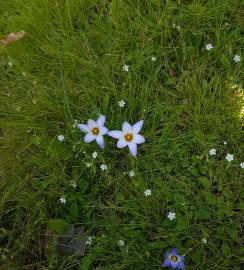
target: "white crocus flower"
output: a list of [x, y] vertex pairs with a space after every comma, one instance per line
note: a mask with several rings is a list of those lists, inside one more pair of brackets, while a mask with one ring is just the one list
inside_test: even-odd
[[135, 176], [135, 172], [132, 170], [130, 171], [129, 172], [129, 177], [131, 177], [131, 178]]
[[140, 131], [143, 125], [144, 120], [141, 120], [132, 126], [127, 122], [125, 121], [122, 126], [122, 131], [116, 130], [115, 130], [108, 132], [108, 135], [114, 138], [118, 139], [117, 146], [119, 148], [123, 148], [127, 146], [129, 147], [130, 152], [132, 156], [136, 156], [137, 154], [137, 144], [141, 144], [145, 142], [145, 138], [142, 135], [138, 134]]
[[151, 189], [146, 189], [144, 192], [144, 194], [147, 198], [147, 196], [151, 196]]
[[209, 51], [214, 48], [212, 44], [210, 43], [208, 44], [207, 44], [205, 48], [207, 48], [205, 49]]
[[125, 64], [122, 68], [123, 71], [128, 72], [129, 70], [129, 66]]
[[63, 197], [62, 196], [59, 200], [60, 203], [65, 204], [66, 203], [66, 199]]
[[118, 102], [119, 107], [124, 108], [126, 104], [127, 103], [123, 100], [122, 100]]
[[215, 148], [211, 148], [209, 151], [209, 155], [214, 156], [212, 155], [216, 155], [216, 149]]
[[97, 158], [97, 154], [98, 155], [96, 151], [95, 150], [92, 154], [92, 158], [95, 159]]
[[119, 246], [124, 246], [125, 244], [124, 240], [119, 240], [118, 243]]
[[170, 221], [171, 219], [171, 221], [176, 218], [176, 214], [173, 212], [169, 212], [167, 216]]
[[102, 171], [107, 170], [107, 165], [106, 164], [102, 164], [101, 163], [100, 168]]
[[239, 55], [235, 55], [233, 59], [236, 63], [241, 61], [241, 57]]
[[96, 140], [97, 143], [103, 150], [105, 146], [105, 144], [103, 136], [108, 133], [108, 130], [104, 125], [106, 118], [104, 115], [100, 115], [97, 121], [95, 121], [91, 119], [89, 119], [86, 125], [84, 124], [79, 124], [77, 125], [79, 129], [83, 132], [87, 133], [84, 138], [84, 142], [87, 143], [92, 142], [90, 141]]
[[57, 138], [58, 140], [62, 142], [63, 140], [64, 142], [65, 137], [63, 135], [59, 135]]
[[230, 162], [234, 159], [234, 155], [228, 153], [226, 156], [226, 160], [229, 162]]

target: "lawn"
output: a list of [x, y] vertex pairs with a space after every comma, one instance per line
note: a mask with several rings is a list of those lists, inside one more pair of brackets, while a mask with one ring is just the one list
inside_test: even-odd
[[[243, 53], [244, 37], [243, 4], [238, 0], [174, 0], [99, 0], [2, 0], [0, 4], [0, 39], [4, 39], [11, 32], [25, 31], [25, 36], [11, 44], [0, 44], [0, 212], [0, 268], [4, 270], [32, 269], [83, 270], [160, 270], [166, 254], [173, 248], [177, 248], [184, 261], [186, 270], [239, 270], [244, 268], [244, 236], [243, 232], [244, 200], [244, 152], [243, 119], [244, 113], [243, 68]], [[95, 141], [84, 143], [85, 133], [79, 129], [77, 124], [86, 124], [89, 118], [96, 120], [102, 115], [106, 116], [105, 126], [110, 130], [120, 130], [125, 120], [133, 125], [140, 120], [144, 121], [140, 133], [146, 140], [138, 146], [137, 156], [132, 156], [128, 147], [117, 148], [117, 140], [106, 134], [104, 150]], [[68, 224], [75, 224], [83, 229], [82, 240], [84, 252], [83, 257], [73, 254], [63, 255], [58, 250], [57, 237], [67, 232]], [[127, 133], [127, 142], [131, 141], [132, 135]]]

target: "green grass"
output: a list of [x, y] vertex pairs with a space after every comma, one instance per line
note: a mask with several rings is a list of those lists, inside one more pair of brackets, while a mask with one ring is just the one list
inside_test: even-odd
[[[160, 269], [166, 252], [176, 246], [185, 258], [186, 269], [206, 270], [241, 269], [243, 265], [244, 250], [243, 243], [243, 171], [239, 164], [244, 161], [243, 148], [242, 114], [243, 102], [243, 7], [238, 0], [155, 1], [29, 0], [1, 1], [0, 36], [22, 30], [28, 32], [24, 38], [12, 45], [0, 48], [1, 55], [0, 142], [1, 151], [0, 158], [0, 261], [1, 269], [64, 269], [145, 270]], [[106, 148], [102, 152], [95, 143], [83, 144], [83, 133], [73, 127], [74, 119], [83, 124], [90, 118], [96, 119], [100, 112], [107, 116], [106, 126], [110, 129], [120, 129], [124, 120], [134, 123], [140, 119], [144, 119], [143, 133], [147, 142], [140, 146], [137, 158], [130, 157], [128, 149], [117, 149], [115, 139], [106, 137]], [[50, 220], [59, 218], [71, 223], [78, 223], [85, 227], [87, 235], [94, 236], [91, 246], [87, 246], [84, 258], [65, 256], [47, 260], [40, 248], [40, 236]], [[169, 211], [176, 212], [176, 219], [171, 221], [166, 217]], [[217, 148], [217, 156], [211, 157], [207, 152], [212, 148]], [[229, 163], [225, 158], [227, 153], [234, 154], [234, 160]], [[241, 62], [236, 63], [232, 60], [235, 54], [241, 55]], [[118, 103], [122, 99], [127, 102], [126, 108], [119, 108]], [[152, 196], [144, 197], [144, 191], [148, 188], [152, 190]], [[65, 137], [65, 142], [59, 142], [56, 137], [62, 133]], [[64, 194], [67, 204], [59, 204], [59, 198]], [[108, 171], [99, 170], [102, 163], [108, 164]], [[205, 49], [207, 43], [212, 43], [214, 47], [210, 52]], [[128, 64], [130, 68], [128, 73], [122, 71], [123, 64]], [[98, 159], [92, 160], [92, 151], [98, 151]], [[127, 177], [130, 170], [135, 170], [135, 178]], [[125, 241], [125, 247], [117, 246], [120, 239]], [[70, 187], [71, 181], [76, 181], [77, 188]], [[152, 55], [157, 56], [157, 61], [151, 62]], [[92, 162], [92, 166], [87, 169], [86, 162]], [[205, 238], [209, 241], [203, 245], [201, 238]], [[181, 29], [173, 28], [173, 22]]]

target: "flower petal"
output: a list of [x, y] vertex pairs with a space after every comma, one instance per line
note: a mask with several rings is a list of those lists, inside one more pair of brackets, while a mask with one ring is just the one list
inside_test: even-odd
[[97, 136], [96, 139], [97, 144], [101, 147], [100, 148], [104, 149], [105, 148], [105, 144], [103, 136]]
[[127, 142], [122, 138], [123, 139], [119, 139], [117, 143], [117, 147], [119, 148], [123, 148], [128, 145], [128, 142]]
[[180, 262], [178, 266], [179, 269], [185, 270], [185, 267], [184, 262]]
[[91, 142], [92, 141], [96, 138], [93, 134], [89, 133], [87, 133], [84, 138], [84, 142], [87, 143]]
[[83, 132], [87, 132], [85, 133], [89, 132], [88, 126], [84, 124], [78, 124], [77, 127]]
[[90, 131], [94, 126], [95, 128], [97, 126], [97, 122], [92, 119], [89, 119], [87, 123], [87, 125]]
[[100, 127], [100, 131], [99, 135], [104, 135], [108, 133], [108, 129], [106, 127], [102, 126]]
[[114, 131], [110, 131], [109, 130], [108, 135], [114, 138], [119, 139], [123, 137], [123, 132], [118, 130], [112, 130]]
[[145, 139], [142, 135], [138, 134], [134, 134], [134, 138], [133, 143], [140, 144], [144, 143], [145, 141]]
[[173, 256], [174, 254], [178, 255], [178, 251], [177, 248], [173, 248], [173, 250], [172, 248], [170, 252]]
[[106, 120], [106, 119], [105, 115], [99, 115], [99, 117], [97, 121], [97, 125], [101, 127], [102, 126], [103, 126]]
[[171, 267], [171, 262], [169, 258], [167, 258], [162, 265], [162, 267]]
[[133, 129], [131, 125], [126, 121], [125, 121], [122, 126], [122, 129], [124, 133], [132, 133], [133, 131]]
[[129, 143], [128, 145], [130, 152], [132, 156], [136, 156], [137, 154], [137, 144], [133, 143]]
[[134, 133], [139, 133], [142, 128], [144, 121], [142, 120], [138, 121], [137, 123], [133, 125], [133, 129]]

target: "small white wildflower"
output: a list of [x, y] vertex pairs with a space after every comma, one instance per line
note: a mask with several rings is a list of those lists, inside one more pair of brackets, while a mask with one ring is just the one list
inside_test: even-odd
[[124, 246], [125, 244], [124, 240], [119, 240], [118, 243], [119, 246]]
[[176, 26], [176, 30], [179, 31], [181, 30], [181, 27], [180, 26]]
[[85, 244], [87, 245], [91, 245], [92, 243], [92, 238], [94, 237], [90, 236], [87, 236]]
[[122, 68], [123, 71], [128, 72], [129, 70], [129, 66], [125, 64]]
[[92, 158], [95, 159], [97, 158], [97, 154], [98, 155], [96, 151], [95, 150], [92, 154]]
[[86, 151], [81, 152], [84, 154], [86, 154]]
[[176, 28], [176, 24], [174, 23], [172, 23], [172, 28]]
[[234, 159], [234, 155], [228, 153], [226, 156], [226, 160], [229, 162], [230, 162]]
[[206, 50], [210, 51], [210, 50], [214, 48], [212, 44], [210, 43], [206, 45]]
[[65, 204], [66, 203], [66, 199], [63, 197], [62, 196], [59, 200], [60, 203]]
[[74, 180], [70, 182], [70, 186], [74, 188], [78, 187], [77, 186], [76, 182]]
[[151, 59], [152, 62], [154, 62], [158, 59], [157, 58], [156, 56], [152, 56]]
[[13, 66], [12, 62], [8, 62], [8, 64], [11, 68]]
[[23, 71], [22, 74], [25, 78], [26, 74], [25, 71], [24, 73]]
[[119, 107], [124, 108], [126, 104], [127, 103], [123, 100], [122, 100], [118, 102]]
[[244, 162], [241, 162], [240, 165], [241, 168], [244, 169]]
[[92, 163], [90, 162], [88, 162], [85, 164], [87, 168], [90, 168], [92, 165]]
[[144, 192], [145, 196], [148, 197], [146, 196], [151, 196], [151, 189], [146, 189]]
[[63, 140], [64, 142], [65, 137], [63, 135], [59, 135], [57, 138], [58, 140], [62, 142]]
[[216, 149], [215, 148], [211, 148], [209, 151], [209, 155], [214, 156], [212, 155], [216, 155]]
[[171, 219], [171, 221], [176, 218], [176, 214], [173, 212], [169, 212], [167, 216], [170, 221]]
[[225, 23], [226, 26], [230, 25], [228, 24], [230, 23]]
[[204, 239], [201, 239], [202, 243], [205, 244], [207, 243], [207, 239], [206, 238], [202, 238]]
[[227, 145], [227, 141], [224, 141], [223, 144], [226, 145]]
[[16, 106], [16, 111], [20, 111], [21, 109], [21, 107], [19, 105], [17, 108]]
[[100, 168], [102, 171], [107, 170], [107, 165], [105, 164], [101, 164]]
[[241, 61], [241, 57], [239, 55], [235, 55], [233, 59], [236, 63]]
[[130, 171], [129, 172], [129, 177], [131, 177], [131, 178], [135, 176], [135, 172], [132, 170]]

